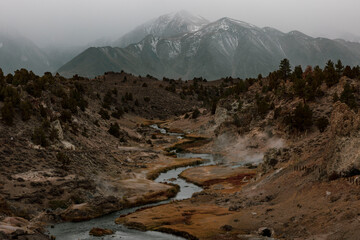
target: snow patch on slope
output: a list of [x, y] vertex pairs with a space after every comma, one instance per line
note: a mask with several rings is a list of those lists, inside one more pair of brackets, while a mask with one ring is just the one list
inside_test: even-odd
[[169, 41], [168, 44], [170, 48], [169, 53], [169, 58], [174, 58], [178, 56], [181, 52], [181, 42], [180, 40], [176, 40], [174, 41]]

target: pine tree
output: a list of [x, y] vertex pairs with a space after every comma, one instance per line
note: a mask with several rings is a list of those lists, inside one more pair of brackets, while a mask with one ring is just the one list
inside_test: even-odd
[[336, 65], [335, 64], [336, 71], [339, 77], [341, 77], [343, 75], [344, 67], [340, 59], [339, 59]]
[[281, 74], [281, 77], [285, 80], [290, 76], [291, 72], [291, 66], [289, 60], [285, 58], [286, 59], [283, 59], [280, 63], [279, 70]]
[[339, 81], [339, 77], [335, 69], [334, 64], [331, 60], [329, 60], [326, 65], [324, 69], [325, 80], [328, 87], [330, 87], [338, 83]]
[[348, 82], [344, 86], [344, 88], [343, 92], [342, 92], [340, 97], [340, 101], [348, 105], [350, 108], [355, 109], [357, 106], [356, 100], [354, 94], [353, 95], [353, 90]]
[[301, 65], [297, 66], [294, 68], [293, 76], [293, 79], [301, 79], [303, 76], [303, 71]]

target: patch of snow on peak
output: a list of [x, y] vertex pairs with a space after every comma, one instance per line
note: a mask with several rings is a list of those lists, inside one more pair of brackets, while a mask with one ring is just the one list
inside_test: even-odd
[[144, 44], [145, 43], [141, 42], [135, 45], [141, 52], [143, 50]]
[[155, 54], [156, 52], [156, 48], [159, 41], [159, 38], [155, 37], [154, 36], [151, 40], [150, 44], [152, 48], [152, 50]]
[[224, 24], [229, 25], [227, 24], [232, 23], [240, 26], [246, 28], [259, 28], [256, 26], [251, 24], [238, 20], [226, 17], [219, 20], [222, 24]]
[[215, 38], [217, 42], [218, 43], [214, 45], [217, 46], [218, 46], [218, 50], [224, 54], [228, 56], [232, 56], [238, 46], [239, 42], [238, 36], [227, 32], [227, 33], [220, 34], [217, 36]]
[[169, 41], [168, 43], [170, 48], [169, 53], [169, 58], [174, 58], [178, 56], [181, 52], [181, 41], [179, 40], [175, 40], [177, 41]]

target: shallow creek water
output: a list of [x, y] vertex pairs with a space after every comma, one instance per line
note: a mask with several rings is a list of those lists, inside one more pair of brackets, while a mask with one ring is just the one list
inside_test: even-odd
[[[131, 229], [119, 224], [115, 224], [115, 219], [121, 215], [131, 213], [144, 207], [155, 206], [165, 204], [170, 202], [173, 200], [181, 200], [189, 198], [195, 193], [200, 192], [204, 189], [180, 178], [179, 174], [185, 170], [195, 166], [190, 166], [188, 167], [183, 167], [171, 170], [161, 174], [159, 176], [155, 181], [158, 182], [170, 182], [180, 186], [180, 191], [174, 198], [164, 201], [152, 204], [148, 204], [138, 207], [123, 210], [101, 217], [87, 221], [75, 223], [69, 222], [57, 224], [52, 228], [48, 229], [50, 235], [55, 236], [57, 240], [75, 240], [96, 239], [100, 239], [97, 237], [93, 237], [89, 235], [89, 231], [94, 227], [110, 229], [116, 232], [112, 235], [101, 237], [101, 239], [116, 239], [139, 240], [161, 240], [184, 239], [173, 235], [158, 232], [150, 231], [143, 232], [141, 231]], [[212, 165], [216, 164], [220, 158], [210, 154], [184, 153], [178, 153], [177, 158], [201, 158], [209, 161], [197, 166]], [[182, 134], [174, 133], [169, 133], [164, 129], [160, 128], [156, 125], [150, 126], [164, 134], [175, 136], [182, 137]]]

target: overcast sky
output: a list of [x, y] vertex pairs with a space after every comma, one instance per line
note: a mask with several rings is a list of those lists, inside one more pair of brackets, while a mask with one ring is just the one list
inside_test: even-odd
[[360, 36], [360, 0], [355, 0], [0, 0], [0, 30], [12, 30], [32, 40], [38, 45], [42, 47], [49, 45], [82, 45], [100, 38], [107, 37], [116, 38], [140, 24], [160, 15], [181, 10], [186, 10], [196, 15], [200, 15], [212, 21], [226, 16], [254, 24], [260, 27], [270, 26], [285, 32], [293, 30], [298, 30], [313, 36], [323, 36], [332, 38], [343, 37], [345, 33]]

